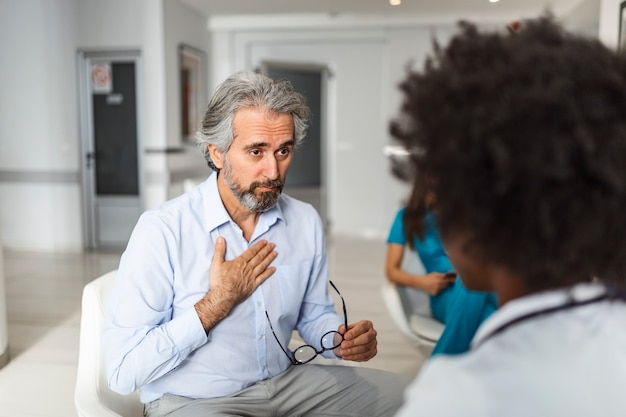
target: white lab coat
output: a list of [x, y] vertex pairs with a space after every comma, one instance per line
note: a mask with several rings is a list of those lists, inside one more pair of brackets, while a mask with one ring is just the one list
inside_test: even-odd
[[[511, 322], [530, 313], [564, 305], [572, 297], [579, 302], [591, 299], [605, 292], [603, 287], [597, 284], [581, 284], [569, 289], [540, 293], [510, 301], [481, 325], [473, 341], [471, 350], [466, 354], [455, 356], [437, 356], [428, 362], [416, 379], [405, 392], [405, 403], [396, 417], [444, 417], [448, 416], [505, 417], [622, 417], [626, 416], [626, 303], [622, 300], [609, 301], [605, 300], [526, 318], [516, 323]], [[492, 334], [498, 327], [512, 323], [499, 333]]]

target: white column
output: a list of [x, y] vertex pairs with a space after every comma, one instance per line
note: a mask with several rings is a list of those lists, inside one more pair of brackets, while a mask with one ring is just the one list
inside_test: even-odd
[[614, 48], [618, 47], [619, 29], [619, 16], [621, 0], [601, 0], [600, 5], [599, 28], [599, 38], [603, 43], [609, 47]]

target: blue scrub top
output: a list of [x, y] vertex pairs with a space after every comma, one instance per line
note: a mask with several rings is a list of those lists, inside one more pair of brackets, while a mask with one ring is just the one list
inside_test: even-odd
[[[455, 270], [450, 262], [440, 239], [437, 226], [435, 213], [428, 211], [424, 219], [424, 239], [422, 240], [415, 236], [413, 239], [415, 249], [425, 269], [426, 273], [437, 272], [444, 273]], [[403, 219], [404, 209], [400, 209], [396, 215], [388, 236], [387, 243], [395, 244], [403, 246], [407, 244], [405, 234], [403, 228]]]

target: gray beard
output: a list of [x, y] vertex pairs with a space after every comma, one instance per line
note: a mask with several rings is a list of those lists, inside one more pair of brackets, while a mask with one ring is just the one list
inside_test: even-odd
[[[252, 212], [260, 213], [265, 212], [275, 206], [278, 201], [284, 185], [282, 181], [278, 180], [274, 180], [263, 183], [255, 182], [246, 190], [241, 187], [232, 180], [232, 170], [229, 163], [226, 161], [223, 172], [224, 176], [224, 181], [242, 206]], [[254, 190], [258, 187], [273, 187], [279, 191], [273, 192], [264, 192], [258, 199], [255, 195]]]

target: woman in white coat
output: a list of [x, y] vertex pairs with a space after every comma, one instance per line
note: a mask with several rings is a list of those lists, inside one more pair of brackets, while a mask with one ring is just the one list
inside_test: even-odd
[[411, 71], [401, 86], [405, 99], [400, 115], [392, 124], [392, 133], [410, 151], [417, 174], [415, 181], [437, 195], [436, 211], [441, 237], [452, 264], [469, 290], [495, 292], [500, 308], [479, 327], [468, 353], [452, 357], [441, 355], [429, 361], [405, 394], [405, 404], [397, 416], [520, 416], [617, 417], [626, 415], [626, 190], [626, 54], [618, 54], [596, 41], [565, 32], [550, 16], [523, 22], [518, 32], [485, 34], [469, 23], [460, 24], [461, 32], [444, 48], [438, 47], [422, 71]]

